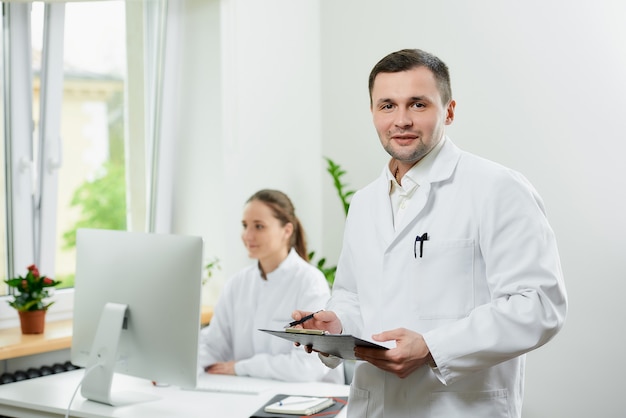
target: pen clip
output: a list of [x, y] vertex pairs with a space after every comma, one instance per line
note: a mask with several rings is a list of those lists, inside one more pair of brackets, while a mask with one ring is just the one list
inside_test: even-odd
[[423, 233], [421, 236], [419, 235], [416, 236], [414, 244], [414, 258], [417, 258], [417, 242], [421, 243], [420, 244], [419, 249], [419, 257], [422, 258], [423, 254], [423, 243], [429, 239], [428, 237], [428, 233]]

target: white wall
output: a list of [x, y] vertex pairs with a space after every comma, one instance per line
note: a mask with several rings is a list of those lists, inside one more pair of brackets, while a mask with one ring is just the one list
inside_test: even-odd
[[274, 188], [284, 191], [290, 196], [303, 223], [312, 248], [321, 241], [321, 177], [319, 31], [319, 7], [315, 0], [298, 1], [276, 0], [259, 2], [254, 0], [230, 0], [220, 1], [190, 0], [185, 2], [185, 12], [182, 71], [178, 118], [181, 138], [179, 167], [181, 176], [177, 184], [174, 228], [177, 232], [204, 235], [206, 243], [205, 250], [207, 258], [218, 257], [222, 268], [206, 286], [205, 301], [214, 302], [225, 279], [250, 262], [240, 239], [242, 209], [246, 200], [256, 191], [263, 188]]
[[[370, 121], [366, 80], [372, 66], [386, 53], [406, 47], [420, 47], [436, 54], [449, 63], [457, 106], [456, 120], [448, 132], [459, 146], [524, 172], [542, 195], [559, 242], [571, 309], [566, 326], [553, 342], [528, 355], [524, 418], [586, 416], [623, 417], [626, 405], [621, 392], [621, 376], [626, 370], [626, 342], [621, 335], [626, 317], [621, 295], [626, 293], [626, 268], [620, 257], [626, 248], [626, 166], [621, 160], [625, 153], [626, 107], [625, 2], [600, 0], [571, 3], [565, 0], [512, 2], [489, 0], [466, 2], [410, 0], [362, 1], [223, 0], [220, 12], [216, 2], [190, 0], [185, 3], [196, 13], [189, 28], [184, 64], [191, 67], [182, 85], [181, 134], [185, 139], [174, 226], [181, 232], [200, 233], [207, 238], [207, 256], [218, 255], [223, 261], [222, 280], [248, 262], [239, 239], [241, 209], [246, 198], [260, 187], [276, 187], [291, 195], [308, 232], [312, 248], [336, 261], [341, 241], [343, 216], [321, 156], [331, 156], [349, 172], [344, 178], [353, 188], [362, 187], [379, 173], [387, 157], [381, 149]], [[220, 46], [215, 46], [215, 17], [222, 22]]]
[[[343, 164], [348, 172], [346, 179], [358, 186], [378, 175], [386, 158], [371, 123], [367, 107], [367, 77], [372, 66], [387, 52], [414, 46], [433, 52], [449, 64], [457, 107], [456, 120], [448, 132], [459, 146], [524, 172], [542, 194], [553, 227], [558, 237], [571, 308], [566, 326], [554, 341], [528, 356], [524, 417], [623, 417], [626, 413], [622, 377], [626, 371], [624, 327], [626, 316], [622, 295], [626, 293], [626, 266], [623, 260], [626, 247], [626, 165], [623, 161], [626, 150], [626, 24], [626, 3], [619, 1], [541, 1], [509, 2], [486, 0], [469, 2], [398, 0], [371, 2], [347, 0], [321, 2], [322, 66], [322, 117], [323, 151]], [[334, 216], [330, 188], [324, 183], [324, 231], [334, 231], [328, 211]], [[325, 248], [337, 239], [328, 235], [324, 240]]]

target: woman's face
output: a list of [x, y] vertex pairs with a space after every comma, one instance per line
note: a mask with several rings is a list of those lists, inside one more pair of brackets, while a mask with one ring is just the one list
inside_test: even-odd
[[258, 200], [254, 200], [246, 204], [243, 214], [242, 224], [243, 228], [242, 235], [242, 240], [248, 251], [249, 257], [258, 260], [263, 264], [264, 261], [275, 263], [279, 263], [287, 256], [289, 249], [289, 241], [293, 230], [293, 226], [290, 222], [283, 226], [279, 220], [275, 217], [271, 208], [266, 204]]

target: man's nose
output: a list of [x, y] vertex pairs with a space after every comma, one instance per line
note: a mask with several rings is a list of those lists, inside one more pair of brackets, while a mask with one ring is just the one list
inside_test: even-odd
[[399, 109], [396, 114], [395, 124], [398, 128], [405, 129], [411, 126], [412, 126], [412, 119], [411, 119], [408, 111], [404, 109]]

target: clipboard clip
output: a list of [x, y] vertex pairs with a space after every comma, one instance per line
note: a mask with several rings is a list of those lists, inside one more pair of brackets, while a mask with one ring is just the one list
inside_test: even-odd
[[285, 332], [297, 334], [319, 335], [328, 335], [329, 333], [328, 331], [322, 330], [311, 329], [291, 328], [287, 328], [286, 327]]

